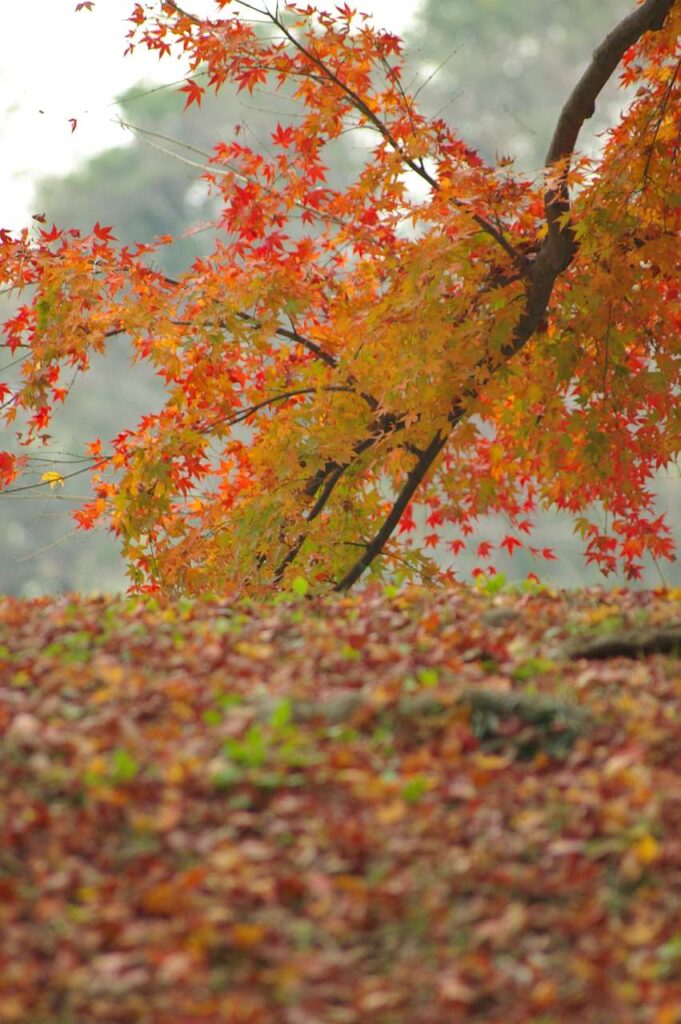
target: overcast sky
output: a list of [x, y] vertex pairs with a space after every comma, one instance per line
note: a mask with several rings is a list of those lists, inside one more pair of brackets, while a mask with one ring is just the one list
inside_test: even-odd
[[[3, 53], [0, 65], [0, 227], [16, 229], [24, 225], [32, 213], [31, 202], [34, 180], [46, 174], [65, 173], [90, 154], [126, 141], [126, 134], [116, 122], [115, 96], [142, 79], [168, 81], [182, 77], [182, 66], [167, 59], [161, 61], [141, 50], [124, 58], [127, 16], [134, 0], [95, 0], [94, 11], [75, 12], [76, 0], [20, 0], [3, 8]], [[359, 9], [373, 15], [377, 24], [402, 33], [419, 0], [356, 0]], [[215, 10], [210, 0], [187, 0], [187, 7], [197, 13]], [[77, 119], [76, 131], [71, 132], [70, 118]]]

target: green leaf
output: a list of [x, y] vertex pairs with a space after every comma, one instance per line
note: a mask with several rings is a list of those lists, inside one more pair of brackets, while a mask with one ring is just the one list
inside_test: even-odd
[[310, 587], [309, 583], [304, 577], [298, 576], [292, 581], [291, 588], [294, 594], [302, 599], [308, 594]]
[[283, 729], [290, 724], [292, 717], [292, 705], [290, 699], [284, 699], [278, 703], [275, 709], [270, 716], [270, 724], [276, 729]]
[[129, 782], [134, 780], [140, 770], [140, 766], [136, 759], [127, 751], [122, 748], [116, 748], [111, 755], [111, 776], [113, 781], [118, 782]]
[[426, 687], [432, 687], [436, 686], [439, 680], [439, 674], [437, 669], [432, 667], [423, 667], [418, 670], [417, 676], [421, 684]]
[[417, 803], [429, 789], [429, 782], [424, 776], [414, 776], [407, 781], [403, 786], [401, 792], [403, 799], [411, 803]]
[[202, 716], [203, 720], [207, 725], [214, 726], [219, 725], [223, 720], [224, 716], [216, 709], [207, 709]]

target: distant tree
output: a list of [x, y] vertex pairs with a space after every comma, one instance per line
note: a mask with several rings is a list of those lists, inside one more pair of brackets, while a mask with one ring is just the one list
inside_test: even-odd
[[[55, 405], [69, 397], [63, 374], [87, 369], [91, 355], [124, 334], [166, 384], [165, 405], [107, 443], [90, 442], [95, 497], [74, 514], [84, 529], [106, 519], [120, 541], [137, 589], [262, 593], [304, 574], [316, 588], [346, 589], [368, 570], [379, 576], [396, 568], [435, 575], [438, 566], [421, 550], [408, 547], [414, 501], [426, 505], [430, 529], [424, 548], [438, 548], [446, 525], [458, 529], [450, 549], [457, 554], [480, 514], [501, 512], [510, 525], [499, 547], [510, 552], [527, 544], [535, 510], [550, 506], [569, 511], [585, 541], [587, 558], [607, 573], [621, 565], [632, 579], [640, 574], [642, 556], [671, 557], [673, 543], [648, 486], [656, 468], [672, 463], [679, 451], [678, 141], [681, 82], [673, 52], [681, 25], [680, 0], [645, 0], [607, 35], [564, 105], [550, 140], [543, 184], [513, 173], [505, 161], [486, 163], [439, 118], [422, 117], [405, 85], [399, 39], [376, 32], [351, 12], [266, 14], [274, 31], [265, 36], [231, 13], [204, 21], [166, 0], [154, 12], [135, 7], [136, 41], [162, 53], [178, 45], [217, 91], [228, 80], [245, 90], [281, 84], [298, 102], [297, 114], [274, 122], [267, 150], [258, 153], [239, 139], [218, 144], [205, 177], [222, 201], [215, 249], [174, 278], [159, 269], [164, 243], [122, 248], [103, 219], [84, 234], [56, 228], [2, 239], [2, 278], [15, 287], [35, 289], [4, 329], [9, 350], [24, 353], [22, 387], [6, 391], [6, 417], [28, 416], [27, 438], [44, 437]], [[599, 95], [618, 69], [635, 94], [599, 158], [580, 157], [575, 145]], [[341, 190], [327, 183], [326, 153], [346, 132], [359, 127], [374, 134], [364, 165]], [[8, 451], [0, 463], [7, 488], [19, 487], [25, 461]], [[203, 82], [191, 76], [183, 87], [188, 107], [203, 100]], [[60, 487], [60, 471], [51, 471], [42, 485]], [[478, 556], [486, 564], [492, 551], [481, 544]]]
[[[160, 236], [173, 235], [173, 244], [162, 248], [158, 255], [159, 264], [169, 274], [182, 272], [195, 258], [210, 253], [214, 237], [208, 221], [216, 211], [200, 181], [203, 165], [218, 137], [233, 137], [240, 124], [225, 102], [226, 96], [209, 96], [195, 116], [188, 117], [183, 114], [183, 99], [176, 90], [141, 82], [118, 97], [119, 114], [122, 125], [129, 125], [128, 144], [102, 152], [68, 175], [44, 178], [38, 184], [33, 205], [52, 223], [68, 224], [83, 231], [89, 230], [96, 221], [115, 225], [117, 238], [124, 244], [147, 243]], [[202, 230], [199, 221], [203, 217], [207, 224]]]
[[[488, 160], [494, 161], [496, 155], [513, 155], [519, 166], [529, 171], [541, 169], [559, 110], [565, 97], [589, 61], [591, 52], [615, 22], [632, 10], [630, 0], [569, 0], [519, 0], [511, 3], [506, 0], [427, 0], [419, 8], [408, 38], [412, 54], [426, 65], [421, 81], [427, 81], [420, 99], [431, 111], [441, 111], [453, 128]], [[602, 96], [591, 129], [593, 145], [596, 132], [612, 122]], [[606, 93], [619, 106], [622, 98], [615, 93], [614, 81]]]

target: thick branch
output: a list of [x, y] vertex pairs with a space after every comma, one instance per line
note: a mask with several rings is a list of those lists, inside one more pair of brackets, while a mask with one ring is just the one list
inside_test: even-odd
[[[643, 4], [623, 19], [605, 38], [593, 53], [591, 62], [573, 90], [561, 111], [546, 157], [546, 166], [550, 167], [562, 160], [570, 161], [580, 131], [585, 121], [593, 116], [597, 97], [610, 79], [627, 49], [637, 42], [646, 31], [656, 31], [662, 28], [667, 15], [676, 0], [646, 0]], [[555, 233], [559, 230], [558, 220], [569, 208], [569, 198], [565, 182], [558, 190], [547, 195], [546, 204], [546, 215], [550, 230]], [[563, 181], [567, 172], [566, 165]]]
[[430, 443], [412, 469], [399, 495], [385, 521], [372, 540], [367, 544], [363, 553], [341, 580], [333, 587], [334, 591], [343, 591], [349, 589], [360, 577], [365, 570], [381, 552], [397, 525], [417, 489], [446, 444], [449, 434], [443, 434], [438, 431], [433, 437]]
[[[306, 496], [313, 497], [322, 488], [317, 500], [305, 518], [307, 523], [311, 522], [322, 512], [338, 482], [349, 467], [366, 451], [391, 432], [388, 428], [381, 431], [376, 431], [355, 444], [352, 457], [345, 462], [330, 461], [311, 478], [305, 489]], [[276, 568], [273, 579], [276, 585], [280, 582], [285, 570], [297, 557], [308, 533], [304, 531], [298, 535], [297, 539]], [[422, 452], [411, 445], [405, 445], [412, 453], [421, 456]], [[400, 429], [396, 426], [392, 429]]]
[[570, 95], [561, 112], [546, 157], [546, 165], [550, 166], [573, 152], [578, 135], [585, 121], [594, 115], [596, 98], [611, 77], [627, 49], [637, 42], [646, 31], [656, 31], [662, 28], [667, 15], [676, 0], [647, 0], [642, 5], [623, 19], [605, 38], [593, 53], [592, 60]]

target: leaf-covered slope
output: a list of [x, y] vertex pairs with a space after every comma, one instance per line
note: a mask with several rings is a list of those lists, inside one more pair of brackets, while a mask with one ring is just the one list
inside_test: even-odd
[[[4, 599], [0, 613], [0, 1020], [34, 1024], [194, 1024], [441, 1024], [446, 1021], [673, 1023], [681, 1019], [681, 664], [669, 639], [681, 617], [678, 593], [482, 594], [462, 589], [434, 594], [417, 590], [263, 606], [189, 602], [162, 608], [144, 601]], [[611, 642], [641, 636], [641, 648], [608, 658], [592, 642], [607, 633]]]

